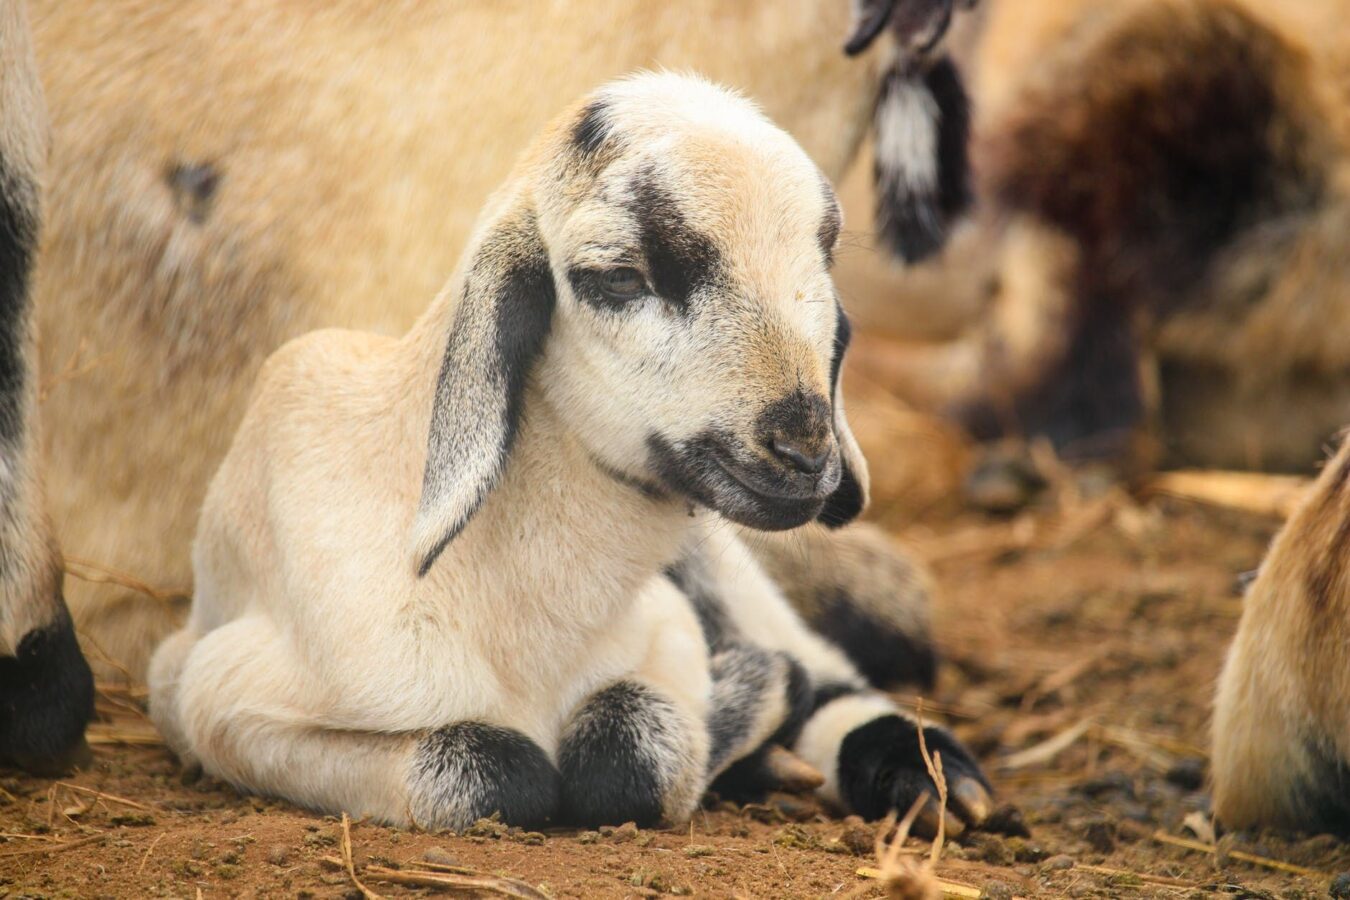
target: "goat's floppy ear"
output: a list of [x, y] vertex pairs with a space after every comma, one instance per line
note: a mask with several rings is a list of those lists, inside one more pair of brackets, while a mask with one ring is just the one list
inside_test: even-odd
[[438, 377], [428, 439], [422, 494], [412, 536], [418, 577], [425, 575], [447, 545], [463, 529], [501, 478], [517, 431], [527, 377], [549, 333], [556, 297], [548, 256], [532, 210], [516, 208], [509, 211], [482, 238], [465, 276]]
[[970, 127], [969, 103], [959, 72], [949, 58], [945, 56], [922, 69], [898, 59], [885, 76], [874, 115], [876, 222], [877, 233], [891, 252], [908, 263], [916, 263], [936, 253], [944, 245], [951, 222], [964, 213], [971, 203], [968, 148]]
[[838, 528], [854, 520], [866, 508], [869, 491], [869, 475], [865, 459], [847, 421], [845, 413], [841, 382], [843, 358], [851, 337], [851, 326], [842, 308], [839, 307], [831, 369], [834, 427], [841, 454], [842, 473], [839, 485], [826, 501], [823, 509], [817, 516], [817, 521], [831, 528]]

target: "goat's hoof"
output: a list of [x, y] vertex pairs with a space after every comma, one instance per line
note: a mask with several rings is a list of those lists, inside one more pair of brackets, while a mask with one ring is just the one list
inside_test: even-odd
[[[846, 735], [839, 752], [840, 791], [843, 799], [853, 811], [869, 819], [880, 819], [893, 810], [903, 816], [926, 794], [928, 798], [914, 824], [915, 834], [930, 836], [937, 831], [939, 816], [938, 791], [920, 749], [918, 725], [900, 716], [884, 716], [858, 727]], [[931, 758], [941, 757], [942, 772], [947, 786], [946, 831], [951, 836], [982, 824], [993, 809], [990, 785], [968, 750], [944, 729], [930, 726], [923, 729], [923, 738]]]
[[57, 620], [24, 636], [14, 656], [0, 658], [0, 764], [11, 765], [40, 776], [58, 775], [87, 764], [92, 758], [83, 733], [93, 714], [93, 681], [91, 671], [79, 648], [71, 622], [64, 612]]

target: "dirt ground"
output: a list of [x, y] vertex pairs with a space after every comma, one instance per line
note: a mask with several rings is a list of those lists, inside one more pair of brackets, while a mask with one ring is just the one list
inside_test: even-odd
[[[1326, 835], [1214, 835], [1208, 830], [1205, 749], [1211, 687], [1240, 611], [1239, 576], [1255, 568], [1278, 521], [1090, 486], [1056, 493], [1016, 519], [998, 519], [938, 503], [915, 517], [899, 499], [876, 510], [902, 541], [933, 566], [940, 588], [935, 617], [946, 666], [925, 714], [949, 722], [982, 758], [1004, 804], [997, 833], [966, 834], [946, 841], [937, 870], [950, 897], [1325, 897], [1336, 875], [1350, 869], [1350, 850]], [[139, 710], [143, 697], [135, 691], [105, 689], [100, 697], [92, 767], [59, 783], [0, 772], [0, 897], [362, 897], [342, 863], [342, 823], [269, 800], [242, 796], [208, 779], [187, 783]], [[875, 865], [872, 827], [844, 822], [800, 798], [778, 797], [766, 805], [735, 809], [713, 803], [680, 830], [522, 833], [486, 822], [464, 835], [426, 834], [355, 822], [350, 831], [355, 872], [373, 895], [400, 897], [433, 890], [391, 883], [401, 877], [502, 877], [487, 896], [536, 896], [593, 898], [683, 895], [718, 897], [882, 897], [881, 883], [858, 873]], [[906, 857], [917, 862], [929, 844], [911, 840]]]

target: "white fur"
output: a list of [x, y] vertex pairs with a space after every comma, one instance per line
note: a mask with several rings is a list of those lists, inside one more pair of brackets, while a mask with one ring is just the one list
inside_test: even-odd
[[[410, 768], [418, 735], [450, 724], [473, 720], [515, 729], [554, 757], [572, 712], [595, 692], [623, 678], [648, 686], [674, 705], [691, 731], [671, 761], [666, 817], [686, 816], [702, 792], [711, 683], [702, 632], [686, 599], [660, 573], [712, 516], [674, 493], [637, 491], [631, 482], [651, 483], [647, 433], [683, 440], [710, 424], [747, 437], [759, 406], [799, 388], [828, 394], [835, 297], [817, 241], [824, 202], [819, 173], [797, 146], [743, 101], [702, 81], [666, 74], [637, 77], [601, 90], [622, 142], [604, 177], [622, 179], [658, 164], [680, 188], [679, 209], [692, 227], [718, 236], [733, 283], [706, 319], [685, 320], [657, 297], [618, 314], [598, 312], [572, 295], [565, 266], [613, 263], [603, 256], [635, 230], [629, 210], [602, 191], [586, 195], [565, 164], [574, 110], [549, 129], [486, 210], [453, 283], [402, 341], [351, 332], [316, 332], [287, 345], [270, 359], [234, 444], [208, 492], [194, 549], [196, 594], [189, 624], [159, 649], [151, 665], [151, 712], [178, 754], [237, 784], [324, 809], [405, 822], [430, 806]], [[446, 383], [464, 390], [443, 406], [436, 382], [450, 341], [466, 360], [495, 361], [486, 303], [519, 304], [530, 298], [479, 296], [478, 282], [504, 281], [517, 261], [500, 235], [536, 221], [558, 291], [551, 331], [522, 401], [525, 410], [510, 459], [498, 459], [494, 370], [463, 365]], [[419, 559], [445, 533], [458, 533], [422, 578], [409, 562], [410, 537]], [[854, 455], [857, 447], [842, 427], [836, 452]], [[491, 490], [476, 513], [462, 498]], [[433, 806], [453, 824], [463, 810]], [[437, 441], [443, 420], [461, 431]], [[860, 456], [849, 463], [866, 479]]]

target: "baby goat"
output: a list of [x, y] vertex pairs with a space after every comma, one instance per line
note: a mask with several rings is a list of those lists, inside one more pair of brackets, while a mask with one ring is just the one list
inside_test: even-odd
[[1213, 729], [1214, 810], [1229, 828], [1271, 826], [1350, 833], [1350, 797], [1345, 789], [1350, 776], [1350, 667], [1347, 663], [1347, 624], [1350, 620], [1350, 439], [1344, 439], [1341, 447], [1275, 541], [1245, 599], [1242, 619], [1219, 682]]
[[[773, 737], [827, 771], [826, 792], [876, 816], [929, 788], [913, 725], [871, 692], [841, 655], [809, 632], [734, 537], [724, 519], [764, 530], [852, 520], [866, 502], [866, 470], [841, 409], [839, 376], [848, 330], [828, 272], [841, 218], [832, 188], [801, 149], [747, 102], [692, 77], [646, 75], [611, 83], [546, 129], [481, 215], [457, 275], [403, 340], [345, 331], [320, 331], [286, 345], [269, 360], [235, 441], [208, 492], [194, 550], [197, 592], [188, 625], [161, 645], [151, 664], [151, 713], [180, 757], [247, 789], [390, 822], [457, 827], [498, 810], [509, 823], [684, 820], [711, 779]], [[966, 819], [982, 819], [989, 799], [977, 768], [948, 735], [931, 730]], [[753, 615], [754, 645], [737, 640], [736, 616]]]

